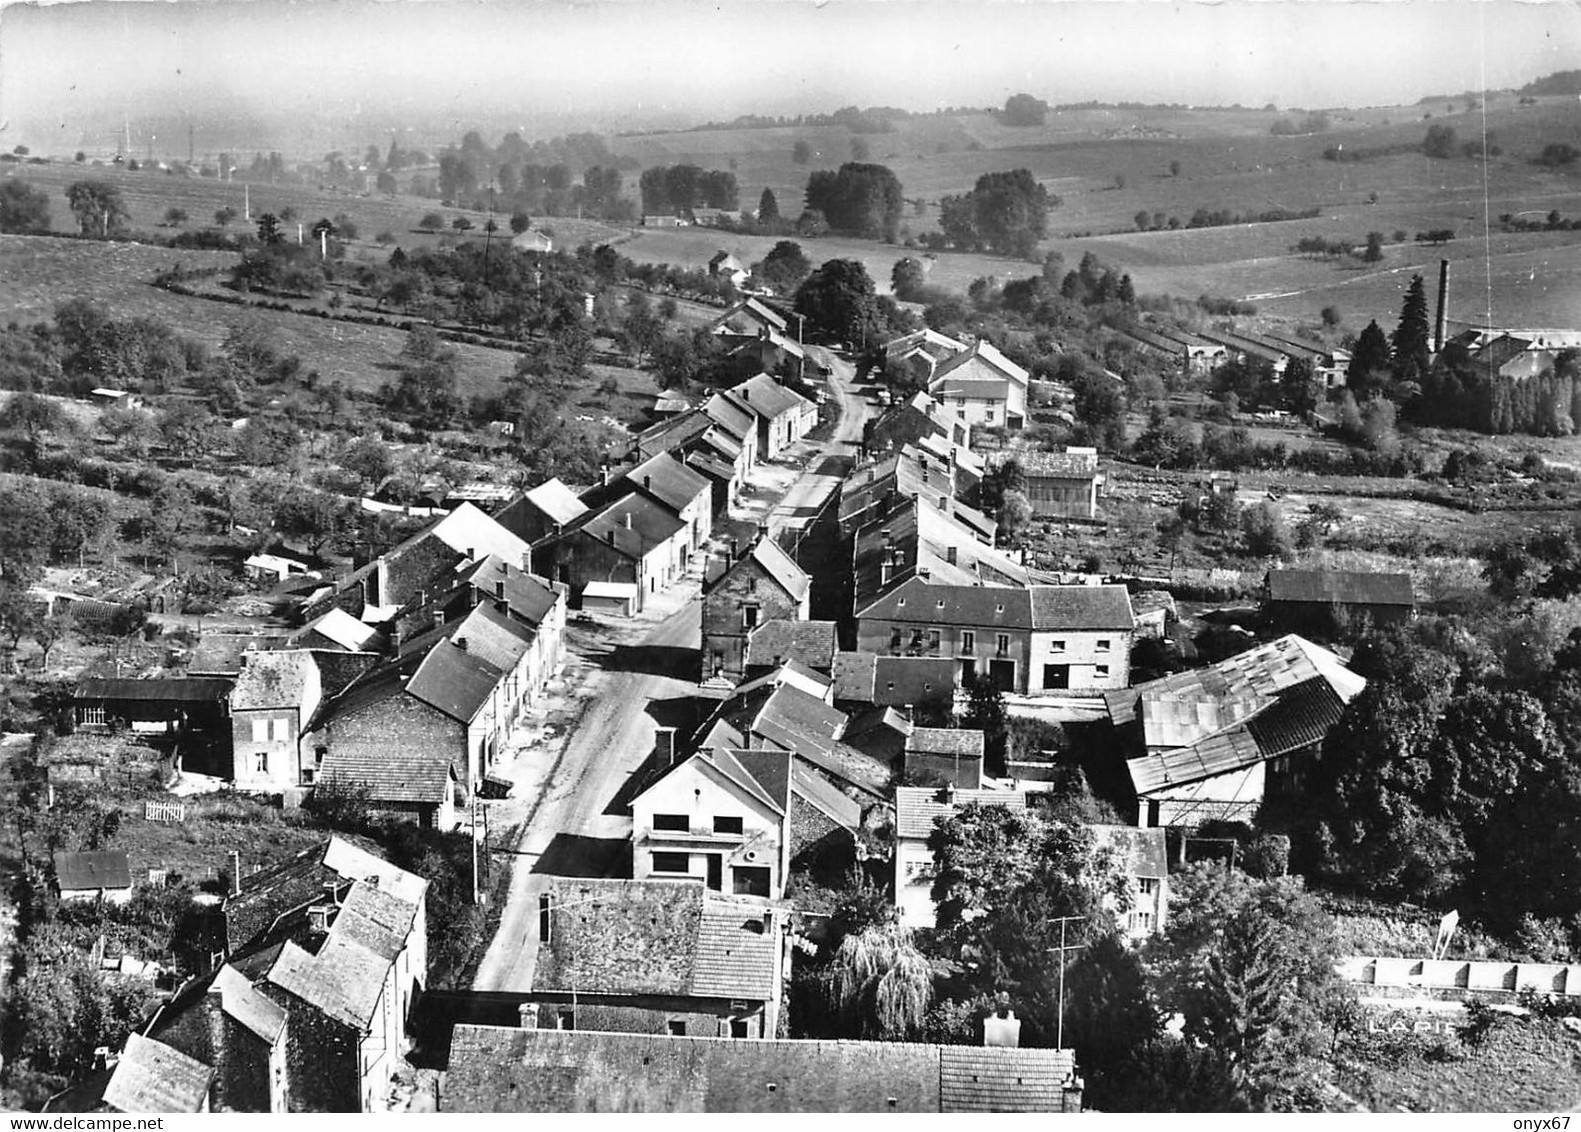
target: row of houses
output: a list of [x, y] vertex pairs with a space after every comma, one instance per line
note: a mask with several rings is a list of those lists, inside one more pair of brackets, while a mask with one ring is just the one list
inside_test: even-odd
[[1292, 359], [1301, 359], [1311, 366], [1314, 376], [1328, 388], [1344, 387], [1350, 359], [1349, 351], [1287, 337], [1243, 331], [1200, 330], [1187, 331], [1165, 323], [1137, 324], [1120, 328], [1121, 335], [1134, 345], [1179, 367], [1182, 373], [1203, 377], [1231, 360], [1240, 363], [1255, 359], [1267, 362], [1277, 374], [1282, 373]]
[[384, 1110], [393, 1077], [411, 1046], [410, 1021], [414, 1002], [427, 985], [427, 882], [337, 836], [268, 871], [239, 879], [219, 907], [220, 938], [213, 969], [187, 982], [94, 1073], [52, 1098], [44, 1110], [51, 1113], [316, 1112], [375, 1112]]
[[970, 427], [1021, 429], [1028, 423], [1027, 397], [1031, 374], [985, 340], [978, 339], [968, 344], [927, 328], [887, 342], [883, 347], [885, 372], [895, 377], [909, 370], [926, 379], [926, 392], [940, 404], [953, 412], [956, 419]]

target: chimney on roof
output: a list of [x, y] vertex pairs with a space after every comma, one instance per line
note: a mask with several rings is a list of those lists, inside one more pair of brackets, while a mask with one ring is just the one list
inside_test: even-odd
[[464, 652], [468, 651], [468, 642], [466, 637], [458, 637], [454, 639], [454, 645], [460, 650]]
[[644, 474], [643, 479], [643, 486], [644, 490], [651, 490], [651, 475]]
[[728, 550], [726, 558], [727, 564], [733, 564], [739, 552], [738, 541], [737, 537], [731, 537], [729, 540]]
[[958, 548], [954, 546], [950, 546], [946, 548], [946, 562], [951, 565], [958, 565]]
[[938, 506], [941, 511], [949, 512], [950, 497], [944, 493], [939, 496], [939, 502]]
[[770, 530], [769, 526], [766, 524], [759, 524], [757, 528], [757, 536], [760, 541], [768, 538]]
[[676, 742], [676, 729], [672, 727], [659, 727], [656, 732], [654, 744], [655, 763], [660, 767], [667, 768], [673, 765], [676, 761], [678, 750]]
[[929, 483], [929, 470], [925, 461], [920, 464], [921, 474], [921, 479], [924, 484]]
[[468, 546], [465, 553], [467, 561], [471, 562], [477, 560], [476, 549]]
[[983, 1045], [1014, 1048], [1019, 1046], [1021, 1022], [1009, 1008], [1003, 1008], [989, 1014], [983, 1021]]
[[606, 486], [610, 483], [611, 472], [609, 464], [606, 463], [601, 466], [601, 483]]
[[518, 1008], [519, 1022], [519, 1028], [526, 1030], [538, 1030], [539, 1008], [540, 1004], [536, 1003], [525, 1002], [520, 1004]]
[[[446, 616], [445, 611], [441, 608], [436, 608], [433, 613], [432, 622], [434, 627], [438, 627], [445, 624]], [[476, 604], [474, 592], [474, 608]]]
[[744, 401], [750, 402], [750, 390], [743, 386], [741, 389], [741, 395]]
[[495, 598], [502, 600], [506, 597], [506, 582], [501, 579], [495, 581]]
[[375, 599], [372, 604], [383, 606], [388, 603], [389, 580], [388, 575], [388, 564], [385, 555], [380, 554], [375, 561], [374, 576]]
[[930, 569], [926, 567], [918, 567], [916, 572], [918, 577], [924, 581], [930, 580]]
[[633, 529], [633, 518], [632, 513], [628, 511], [623, 514], [623, 527], [628, 530]]

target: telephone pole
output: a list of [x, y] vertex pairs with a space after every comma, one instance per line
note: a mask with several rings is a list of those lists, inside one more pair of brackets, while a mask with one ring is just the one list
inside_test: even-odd
[[1057, 952], [1059, 964], [1056, 1049], [1063, 1049], [1063, 1017], [1065, 982], [1066, 952], [1080, 950], [1083, 944], [1066, 945], [1067, 924], [1074, 922], [1083, 922], [1088, 918], [1084, 916], [1065, 916], [1048, 918], [1045, 923], [1058, 923], [1060, 928], [1060, 945], [1056, 948], [1048, 948], [1044, 951], [1051, 953]]

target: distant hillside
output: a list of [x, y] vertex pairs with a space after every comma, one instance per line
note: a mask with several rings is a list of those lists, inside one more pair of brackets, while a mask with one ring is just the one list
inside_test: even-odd
[[1581, 70], [1570, 70], [1557, 72], [1534, 81], [1521, 88], [1519, 94], [1529, 96], [1556, 96], [1581, 95]]

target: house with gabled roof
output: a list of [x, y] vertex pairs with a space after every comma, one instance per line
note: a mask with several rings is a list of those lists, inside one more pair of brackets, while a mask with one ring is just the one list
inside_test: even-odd
[[43, 1111], [55, 1113], [193, 1113], [210, 1111], [210, 1096], [215, 1074], [210, 1067], [157, 1040], [133, 1032], [116, 1062], [87, 1080], [50, 1098]]
[[946, 785], [959, 789], [980, 789], [985, 786], [984, 761], [986, 743], [985, 734], [981, 730], [915, 726], [906, 738], [903, 754], [904, 778], [916, 785]]
[[133, 886], [127, 854], [121, 850], [90, 850], [77, 852], [57, 851], [52, 856], [55, 887], [61, 901], [91, 901], [102, 900], [109, 903], [124, 904], [132, 898]]
[[438, 518], [400, 544], [309, 597], [301, 611], [305, 620], [312, 620], [336, 607], [369, 624], [383, 622], [424, 589], [431, 590], [454, 573], [461, 563], [491, 554], [526, 569], [530, 552], [528, 543], [472, 504], [464, 502], [454, 510]]
[[710, 890], [780, 899], [794, 862], [811, 852], [826, 853], [838, 842], [850, 851], [860, 822], [860, 807], [785, 750], [704, 749], [670, 768], [633, 799], [633, 876], [637, 879], [699, 877]]
[[948, 447], [970, 448], [970, 423], [926, 392], [919, 391], [891, 405], [864, 427], [864, 446], [869, 454], [877, 454], [919, 442], [926, 437], [937, 437]]
[[315, 654], [303, 648], [249, 653], [230, 693], [230, 714], [232, 729], [232, 778], [240, 789], [282, 790], [312, 783], [317, 765], [312, 749], [304, 749], [303, 740], [325, 695]]
[[635, 492], [673, 512], [687, 526], [686, 551], [688, 557], [706, 542], [712, 531], [712, 488], [708, 479], [668, 452], [661, 452], [616, 475], [607, 474], [604, 482], [583, 493], [580, 501], [593, 511], [631, 492]]
[[1271, 569], [1264, 581], [1264, 609], [1272, 622], [1295, 631], [1334, 632], [1337, 617], [1355, 621], [1364, 618], [1376, 626], [1408, 620], [1415, 614], [1415, 594], [1410, 574], [1402, 572], [1349, 571], [1326, 569]]
[[740, 287], [750, 274], [745, 265], [730, 252], [721, 250], [708, 260], [708, 272], [710, 276], [727, 279], [733, 286]]
[[988, 342], [978, 339], [966, 352], [957, 354], [941, 362], [935, 369], [928, 386], [928, 393], [971, 425], [1019, 429], [1026, 424], [1026, 401], [1030, 375], [1024, 368], [1013, 362]]
[[737, 554], [734, 542], [723, 557], [712, 560], [705, 569], [701, 619], [702, 680], [724, 680], [732, 687], [745, 677], [748, 646], [753, 634], [772, 621], [806, 622], [810, 609], [811, 580], [789, 554], [762, 530], [751, 545]]
[[992, 548], [998, 524], [982, 512], [961, 502], [957, 497], [956, 464], [911, 445], [906, 445], [899, 450], [873, 459], [852, 469], [840, 486], [839, 523], [841, 531], [847, 534], [888, 514], [906, 499], [923, 498], [974, 535], [978, 541]]
[[952, 711], [961, 675], [961, 664], [951, 656], [891, 655], [859, 650], [843, 650], [836, 653], [832, 673], [836, 702], [853, 708], [864, 705], [894, 708], [936, 707]]
[[343, 609], [336, 607], [328, 610], [290, 634], [285, 643], [287, 647], [298, 649], [336, 649], [347, 652], [381, 652], [387, 643], [381, 630], [358, 619]]
[[933, 927], [936, 921], [936, 907], [932, 895], [936, 864], [933, 852], [928, 843], [939, 819], [951, 817], [967, 805], [1000, 806], [1020, 811], [1028, 808], [1027, 796], [1024, 792], [989, 789], [958, 789], [952, 786], [902, 786], [895, 788], [894, 889], [896, 907], [900, 924], [910, 927]]
[[940, 363], [970, 350], [968, 345], [928, 327], [886, 341], [883, 346], [885, 372], [893, 376], [905, 374], [905, 366], [916, 365], [931, 377]]
[[712, 892], [699, 880], [620, 880], [553, 878], [539, 904], [540, 941], [523, 1023], [528, 1027], [735, 1038], [766, 1038], [777, 1032], [787, 966], [786, 920], [771, 901]]
[[747, 639], [745, 657], [745, 678], [752, 679], [792, 662], [823, 675], [832, 673], [834, 658], [838, 650], [838, 626], [836, 622], [824, 620], [793, 621], [789, 620], [769, 620], [753, 629]]
[[734, 305], [713, 322], [713, 331], [717, 334], [755, 334], [766, 328], [782, 334], [788, 331], [788, 320], [775, 309], [757, 297], [749, 296]]
[[287, 1012], [233, 965], [223, 964], [211, 974], [191, 980], [157, 1011], [145, 1034], [213, 1070], [211, 1109], [217, 1111], [285, 1113], [290, 1110], [287, 1094]]
[[962, 683], [985, 676], [1003, 691], [1023, 695], [1090, 693], [1125, 687], [1129, 683], [1130, 655], [1136, 627], [1124, 586], [996, 586], [935, 580], [925, 568], [862, 607], [858, 614], [857, 640], [859, 651], [889, 655], [955, 659]]
[[1299, 794], [1305, 770], [1318, 755], [1324, 738], [1366, 683], [1335, 654], [1297, 635], [1287, 635], [1203, 669], [1190, 670], [1104, 695], [1117, 740], [1133, 753], [1126, 761], [1141, 826], [1194, 827], [1210, 820], [1252, 821], [1267, 791]]
[[1072, 1051], [995, 1046], [928, 1045], [900, 1042], [774, 1039], [739, 1041], [666, 1035], [535, 1030], [461, 1024], [452, 1039], [450, 1068], [440, 1091], [441, 1112], [593, 1112], [710, 1113], [1081, 1112], [1081, 1089]]
[[669, 587], [684, 574], [690, 544], [689, 527], [674, 511], [633, 490], [586, 516], [570, 528], [541, 542], [534, 550], [534, 571], [568, 587], [578, 600], [591, 582], [622, 587], [633, 610], [641, 610], [649, 597]]
[[818, 405], [780, 383], [767, 373], [760, 373], [729, 390], [739, 404], [750, 410], [756, 417], [758, 459], [774, 460], [809, 433], [818, 423]]
[[533, 633], [490, 605], [480, 605], [460, 620], [444, 622], [406, 644], [394, 660], [374, 670], [325, 703], [314, 725], [315, 783], [365, 791], [376, 810], [411, 816], [424, 824], [447, 830], [456, 824], [455, 805], [477, 786], [499, 753], [523, 707], [530, 682], [525, 671]]
[[498, 612], [530, 631], [526, 652], [516, 674], [520, 687], [506, 698], [528, 704], [536, 702], [550, 679], [563, 669], [565, 654], [564, 638], [569, 595], [567, 587], [518, 568], [492, 555], [467, 566], [458, 575], [458, 587], [437, 601], [434, 609], [448, 621], [463, 620], [471, 610], [488, 603]]
[[519, 494], [494, 513], [494, 519], [519, 539], [531, 544], [573, 524], [588, 512], [588, 506], [568, 487], [557, 476]]
[[1116, 906], [1112, 896], [1105, 896], [1105, 903], [1117, 914], [1123, 932], [1132, 940], [1142, 940], [1165, 929], [1167, 919], [1169, 896], [1169, 874], [1165, 833], [1164, 829], [1095, 823], [1088, 826], [1100, 846], [1113, 852], [1129, 882], [1130, 905], [1123, 911]]

